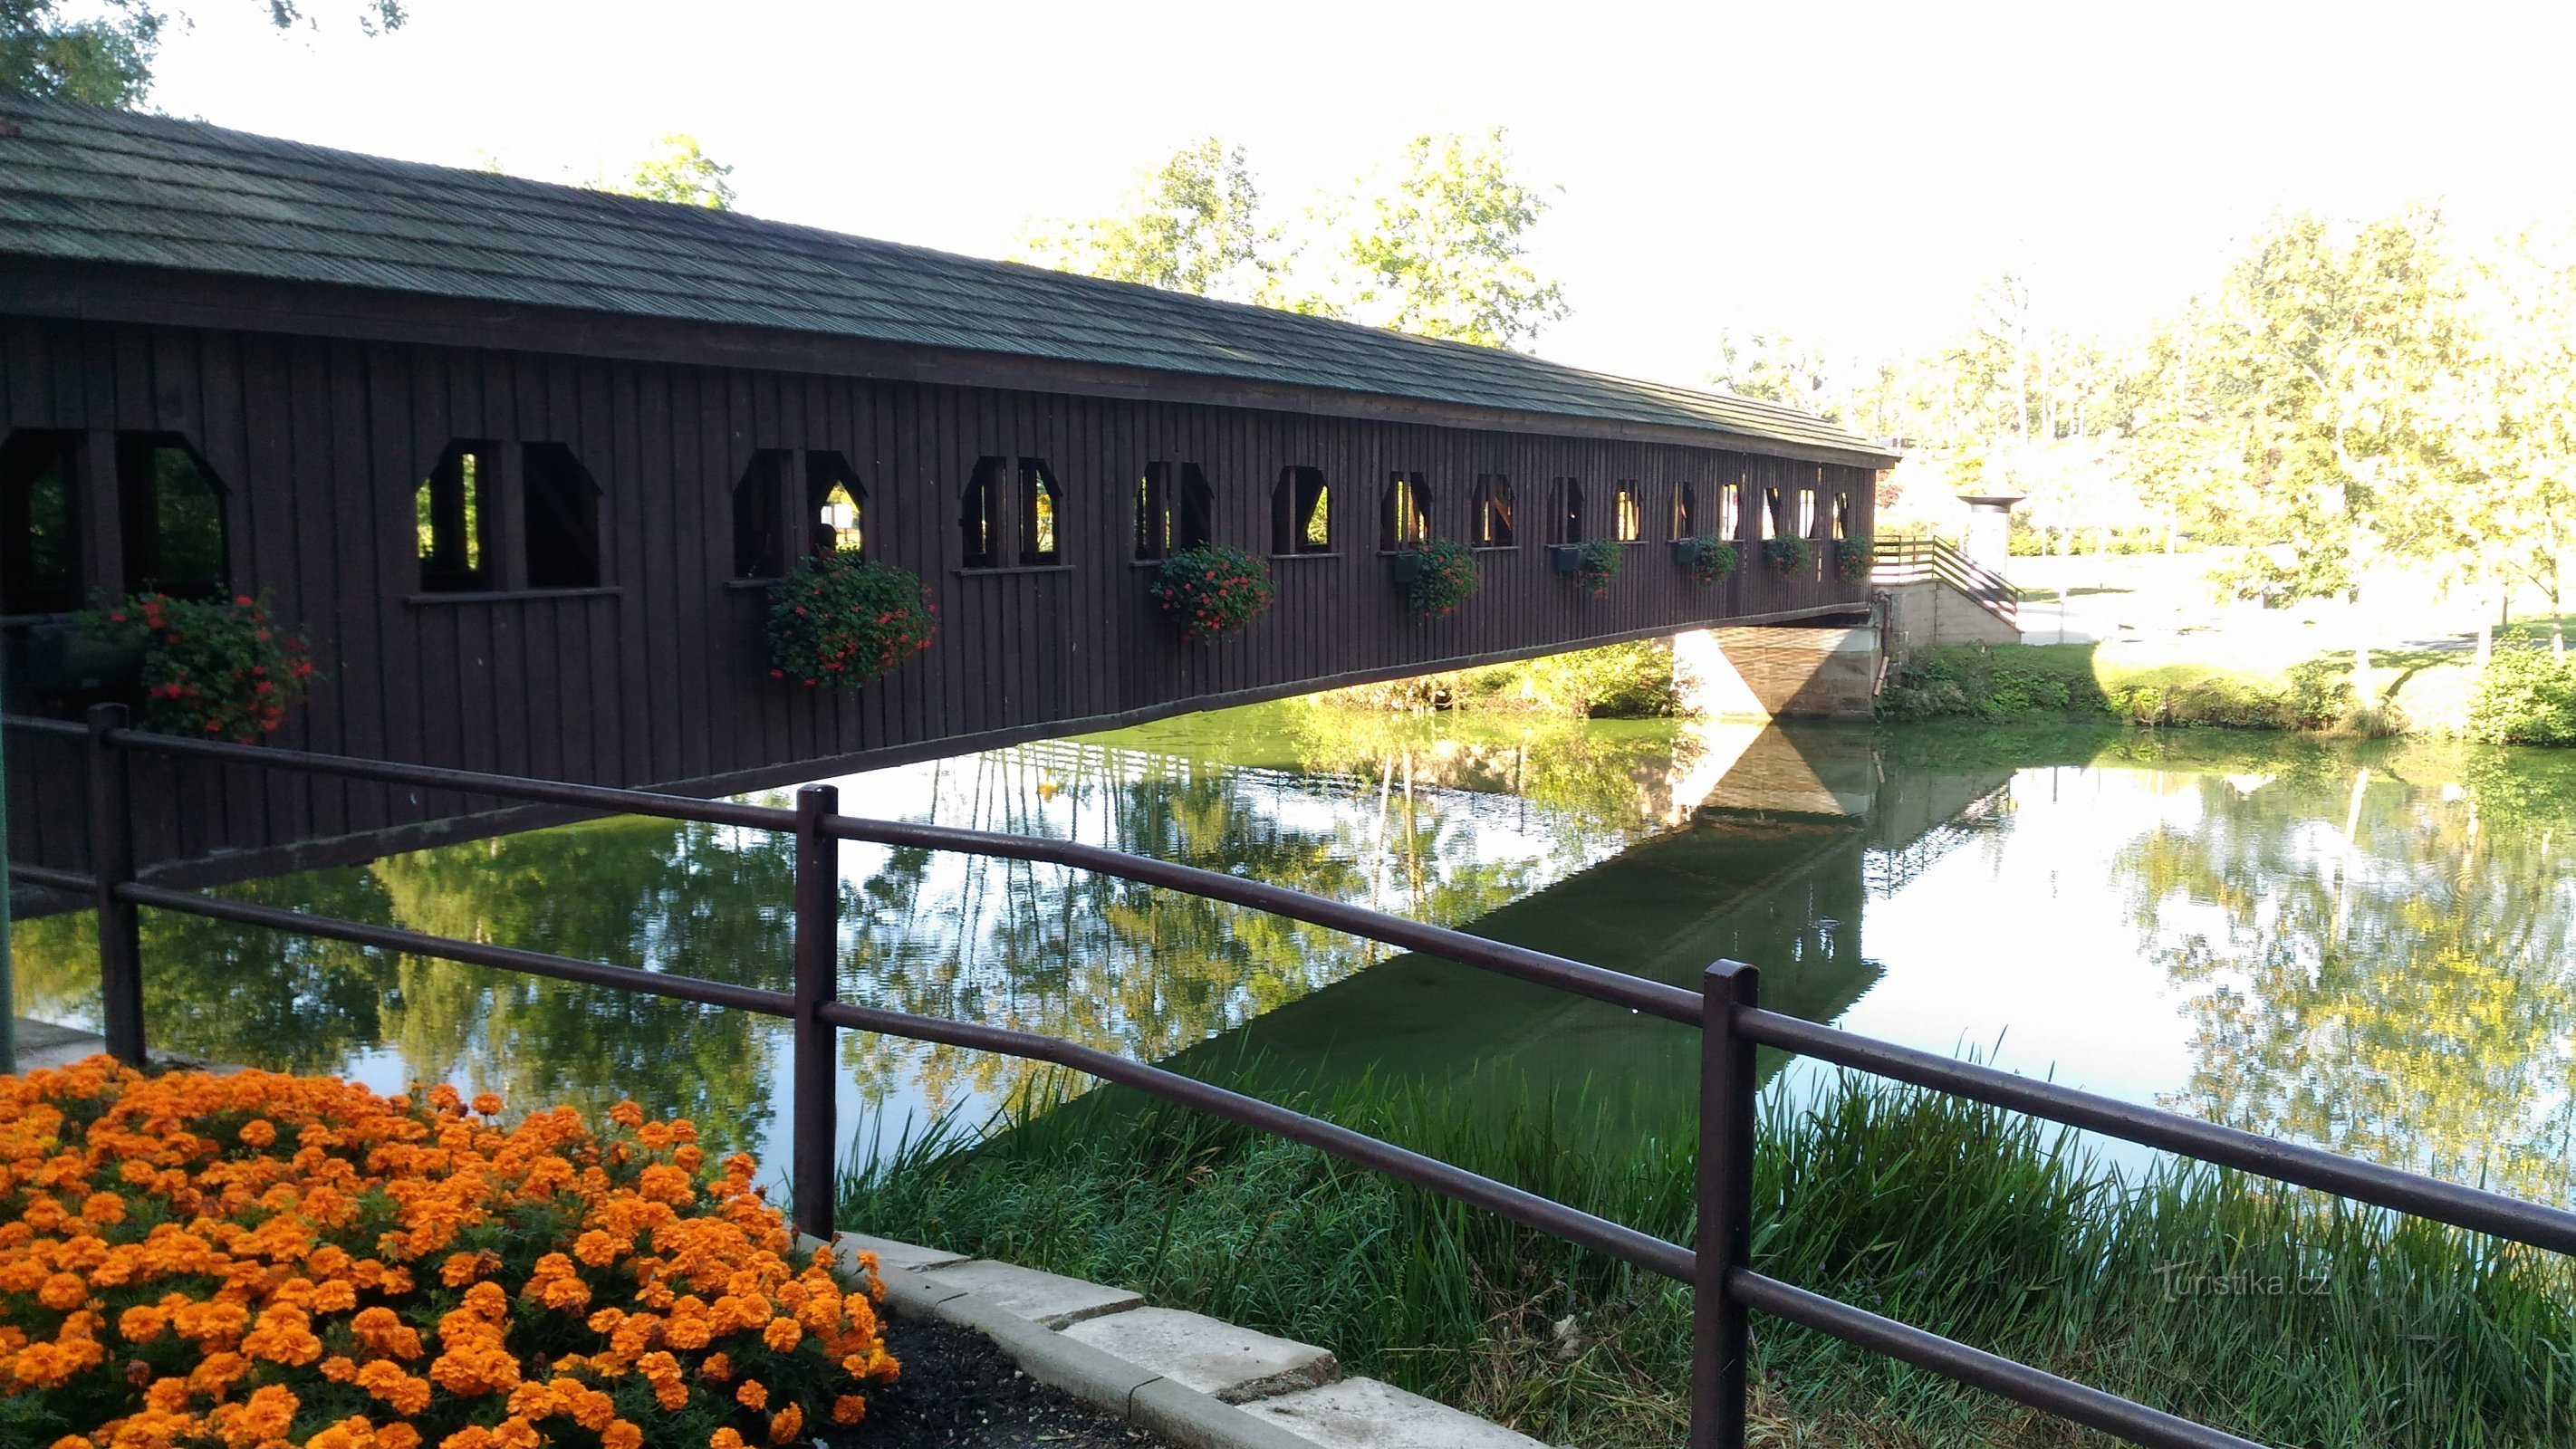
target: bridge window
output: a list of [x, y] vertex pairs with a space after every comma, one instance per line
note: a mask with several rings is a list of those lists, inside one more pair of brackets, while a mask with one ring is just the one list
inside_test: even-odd
[[807, 455], [806, 506], [812, 522], [808, 547], [812, 553], [865, 555], [869, 519], [867, 490], [844, 456], [838, 452], [817, 450]]
[[1003, 567], [1014, 562], [1023, 567], [1056, 565], [1060, 560], [1060, 493], [1044, 459], [988, 456], [979, 459], [963, 496], [960, 517], [964, 567], [974, 569]]
[[1621, 542], [1634, 542], [1642, 538], [1642, 509], [1638, 484], [1633, 481], [1618, 483], [1614, 496], [1614, 538]]
[[1547, 541], [1552, 544], [1577, 544], [1584, 541], [1583, 493], [1579, 478], [1561, 477], [1554, 480], [1550, 486]]
[[785, 449], [756, 451], [733, 491], [734, 576], [747, 579], [781, 578], [791, 562], [786, 527], [786, 486], [793, 454]]
[[1715, 536], [1732, 541], [1740, 535], [1742, 524], [1742, 485], [1737, 483], [1717, 484], [1716, 493], [1717, 514]]
[[1213, 492], [1197, 464], [1159, 462], [1148, 465], [1137, 485], [1135, 557], [1140, 560], [1166, 559], [1177, 553], [1212, 542]]
[[1428, 540], [1427, 491], [1424, 475], [1419, 472], [1397, 472], [1391, 474], [1382, 495], [1380, 515], [1380, 550], [1390, 552], [1416, 548]]
[[1019, 459], [1021, 530], [1020, 562], [1025, 566], [1054, 565], [1060, 561], [1059, 517], [1060, 501], [1058, 486], [1044, 459], [1026, 458]]
[[1700, 523], [1696, 485], [1687, 481], [1674, 486], [1669, 523], [1669, 538], [1676, 540], [1687, 539], [1696, 536]]
[[1474, 525], [1474, 542], [1478, 547], [1505, 548], [1514, 546], [1514, 496], [1508, 476], [1499, 474], [1484, 474], [1478, 476], [1473, 497]]
[[485, 591], [496, 586], [489, 566], [493, 443], [453, 440], [415, 492], [415, 517], [420, 589], [424, 592]]
[[78, 525], [80, 433], [67, 431], [18, 430], [0, 445], [0, 613], [15, 615], [70, 611], [82, 605], [82, 571]]
[[560, 443], [531, 443], [523, 446], [523, 510], [526, 533], [526, 579], [529, 587], [538, 589], [598, 588], [603, 580], [598, 485], [568, 446]]
[[172, 434], [120, 434], [118, 456], [126, 586], [138, 592], [161, 592], [177, 597], [214, 598], [228, 593], [226, 494], [211, 470], [185, 442]]
[[1840, 492], [1835, 495], [1832, 512], [1832, 538], [1839, 541], [1856, 537], [1853, 525], [1853, 500], [1849, 492]]
[[[1817, 494], [1819, 483], [1811, 482], [1795, 490], [1797, 510], [1797, 537], [1816, 538], [1818, 522]], [[1820, 479], [1821, 468], [1817, 470]]]
[[1766, 540], [1777, 537], [1794, 536], [1789, 526], [1782, 490], [1776, 488], [1763, 488], [1762, 493], [1762, 505], [1759, 511], [1759, 537]]
[[1304, 554], [1325, 554], [1331, 552], [1329, 488], [1320, 469], [1292, 465], [1283, 469], [1274, 491], [1271, 553], [1279, 555]]

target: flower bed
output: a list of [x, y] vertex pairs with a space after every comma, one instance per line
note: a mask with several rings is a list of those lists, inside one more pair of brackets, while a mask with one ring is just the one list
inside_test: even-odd
[[1162, 563], [1148, 592], [1166, 618], [1188, 641], [1212, 640], [1244, 629], [1272, 604], [1274, 590], [1266, 565], [1237, 548], [1221, 545], [1206, 545], [1184, 550]]
[[818, 1427], [861, 1420], [865, 1385], [893, 1379], [874, 1308], [882, 1287], [844, 1288], [825, 1249], [798, 1269], [788, 1226], [751, 1185], [753, 1160], [739, 1154], [710, 1167], [687, 1120], [649, 1121], [627, 1101], [596, 1131], [568, 1106], [537, 1112], [504, 1129], [499, 1099], [433, 1087], [417, 1102], [328, 1078], [190, 1073], [144, 1076], [99, 1056], [72, 1068], [0, 1079], [0, 1443], [70, 1449], [719, 1449], [809, 1444]]
[[262, 600], [245, 595], [226, 600], [183, 600], [156, 592], [99, 604], [79, 618], [81, 631], [116, 645], [141, 651], [142, 726], [158, 732], [252, 743], [282, 726], [287, 711], [305, 699], [314, 670], [306, 640], [280, 631]]
[[901, 568], [838, 552], [802, 559], [774, 590], [767, 620], [773, 678], [794, 679], [806, 686], [862, 686], [927, 648], [936, 630], [936, 611], [918, 577]]

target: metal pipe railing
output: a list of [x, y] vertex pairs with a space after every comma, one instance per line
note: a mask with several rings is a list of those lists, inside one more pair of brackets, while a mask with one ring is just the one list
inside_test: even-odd
[[[86, 740], [91, 809], [89, 873], [12, 864], [12, 879], [89, 894], [100, 906], [103, 1003], [111, 1052], [139, 1064], [144, 1051], [138, 906], [788, 1019], [796, 1037], [790, 1127], [793, 1218], [816, 1237], [831, 1233], [836, 1030], [852, 1028], [1057, 1064], [1320, 1150], [1694, 1287], [1692, 1449], [1742, 1449], [1751, 1345], [1746, 1315], [1755, 1309], [2153, 1449], [2242, 1449], [2251, 1442], [1753, 1272], [1750, 1257], [1758, 1047], [1766, 1046], [2553, 1251], [2576, 1255], [2576, 1214], [1887, 1043], [1763, 1009], [1754, 967], [1715, 962], [1696, 992], [1219, 873], [1067, 842], [841, 815], [831, 786], [805, 786], [793, 811], [629, 790], [157, 736], [126, 729], [120, 706], [98, 706], [83, 728], [5, 716], [6, 726]], [[849, 839], [1065, 865], [1286, 916], [1702, 1028], [1696, 1245], [1686, 1248], [1289, 1108], [1055, 1037], [844, 1002], [837, 998], [838, 843]], [[460, 794], [794, 832], [796, 937], [788, 992], [437, 936], [149, 885], [134, 879], [126, 750], [451, 790]]]

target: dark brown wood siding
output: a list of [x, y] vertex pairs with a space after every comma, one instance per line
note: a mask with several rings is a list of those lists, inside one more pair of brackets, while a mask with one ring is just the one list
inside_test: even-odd
[[[1715, 588], [1691, 584], [1665, 542], [1673, 487], [1695, 484], [1703, 530], [1715, 528], [1724, 486], [1817, 488], [1817, 537], [1830, 531], [1833, 493], [1849, 492], [1865, 535], [1873, 489], [1870, 471], [1658, 443], [1553, 437], [1221, 407], [419, 345], [12, 318], [0, 319], [0, 427], [179, 432], [200, 451], [228, 489], [232, 580], [310, 636], [325, 676], [278, 744], [582, 781], [705, 789], [769, 782], [928, 750], [1685, 628], [1862, 601], [1866, 585], [1836, 583], [1825, 548], [1793, 577], [1762, 565], [1752, 498], [1738, 510], [1741, 569]], [[830, 450], [846, 456], [867, 488], [870, 555], [919, 573], [937, 603], [941, 629], [929, 652], [860, 692], [813, 691], [769, 678], [761, 629], [766, 591], [732, 582], [731, 492], [757, 449]], [[602, 589], [554, 595], [418, 594], [413, 492], [451, 439], [566, 444], [601, 485]], [[1244, 635], [1208, 646], [1182, 643], [1156, 618], [1132, 553], [1134, 479], [1152, 461], [1195, 462], [1214, 486], [1216, 540], [1267, 554], [1272, 490], [1285, 466], [1320, 467], [1329, 486], [1334, 553], [1272, 560], [1278, 603]], [[137, 842], [144, 860], [169, 861], [436, 820], [477, 803], [247, 770], [149, 769], [137, 795], [171, 802]], [[1375, 546], [1378, 490], [1397, 471], [1424, 474], [1434, 535], [1467, 539], [1475, 477], [1505, 474], [1518, 495], [1518, 547], [1479, 553], [1483, 586], [1459, 615], [1425, 623], [1410, 616]], [[983, 455], [1045, 458], [1062, 488], [1062, 569], [962, 571], [958, 491]], [[1584, 479], [1591, 537], [1609, 537], [1615, 485], [1639, 483], [1646, 532], [1605, 597], [1589, 598], [1551, 568], [1539, 519], [1548, 479]], [[10, 829], [18, 858], [80, 866], [77, 752], [20, 738], [10, 740]]]

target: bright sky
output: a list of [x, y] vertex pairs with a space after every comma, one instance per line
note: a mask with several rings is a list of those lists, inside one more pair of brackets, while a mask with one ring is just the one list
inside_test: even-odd
[[1001, 255], [1028, 216], [1103, 210], [1143, 166], [1201, 133], [1246, 146], [1272, 200], [1296, 205], [1383, 162], [1421, 130], [1507, 126], [1525, 176], [1564, 187], [1536, 236], [1535, 262], [1563, 280], [1575, 315], [1539, 340], [1540, 353], [1588, 367], [1696, 384], [1713, 364], [1716, 329], [1782, 330], [1867, 354], [1924, 344], [1961, 322], [1976, 283], [2010, 268], [2032, 279], [2041, 311], [2074, 326], [2135, 326], [2218, 273], [2233, 241], [2282, 206], [2356, 215], [2432, 199], [2475, 236], [2576, 212], [2576, 139], [2562, 65], [2576, 45], [2576, 7], [2530, 4], [1886, 4], [1512, 5], [1301, 4], [961, 5], [790, 0], [411, 0], [412, 24], [389, 39], [360, 39], [341, 0], [305, 0], [328, 21], [321, 36], [275, 34], [255, 0], [193, 0], [198, 24], [167, 43], [155, 102], [170, 113], [356, 150], [467, 166], [491, 152], [517, 174], [575, 180], [626, 166], [666, 130], [692, 130], [734, 173], [746, 212], [975, 254]]

